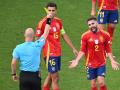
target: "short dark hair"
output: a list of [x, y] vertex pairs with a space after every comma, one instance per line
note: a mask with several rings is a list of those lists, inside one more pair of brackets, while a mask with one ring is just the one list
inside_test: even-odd
[[57, 6], [56, 3], [52, 2], [49, 2], [46, 6], [46, 8], [51, 7], [55, 7], [57, 10]]
[[91, 17], [87, 19], [87, 22], [93, 20], [97, 21], [97, 18], [95, 17]]

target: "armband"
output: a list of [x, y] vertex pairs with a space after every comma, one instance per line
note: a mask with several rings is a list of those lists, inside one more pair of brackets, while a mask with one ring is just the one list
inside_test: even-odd
[[61, 30], [61, 33], [62, 35], [66, 33], [63, 27]]

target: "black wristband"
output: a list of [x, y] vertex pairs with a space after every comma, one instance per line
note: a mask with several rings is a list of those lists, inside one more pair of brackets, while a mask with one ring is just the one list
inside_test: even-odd
[[10, 75], [15, 76], [16, 76], [16, 73], [14, 73]]
[[47, 24], [49, 24], [50, 26], [51, 22], [51, 18], [47, 18], [46, 23]]

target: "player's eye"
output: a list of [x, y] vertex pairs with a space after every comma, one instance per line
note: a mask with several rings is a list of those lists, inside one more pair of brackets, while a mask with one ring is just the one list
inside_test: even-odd
[[53, 12], [56, 10], [49, 10], [47, 11]]
[[88, 24], [88, 26], [91, 26], [91, 24]]
[[90, 23], [92, 24], [88, 24], [88, 26], [94, 25], [96, 23]]
[[52, 10], [53, 13], [55, 10]]

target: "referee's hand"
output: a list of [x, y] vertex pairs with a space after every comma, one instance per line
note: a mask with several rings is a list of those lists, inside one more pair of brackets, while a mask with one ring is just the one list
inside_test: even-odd
[[16, 75], [13, 75], [12, 77], [13, 81], [18, 81], [19, 79], [20, 78]]

